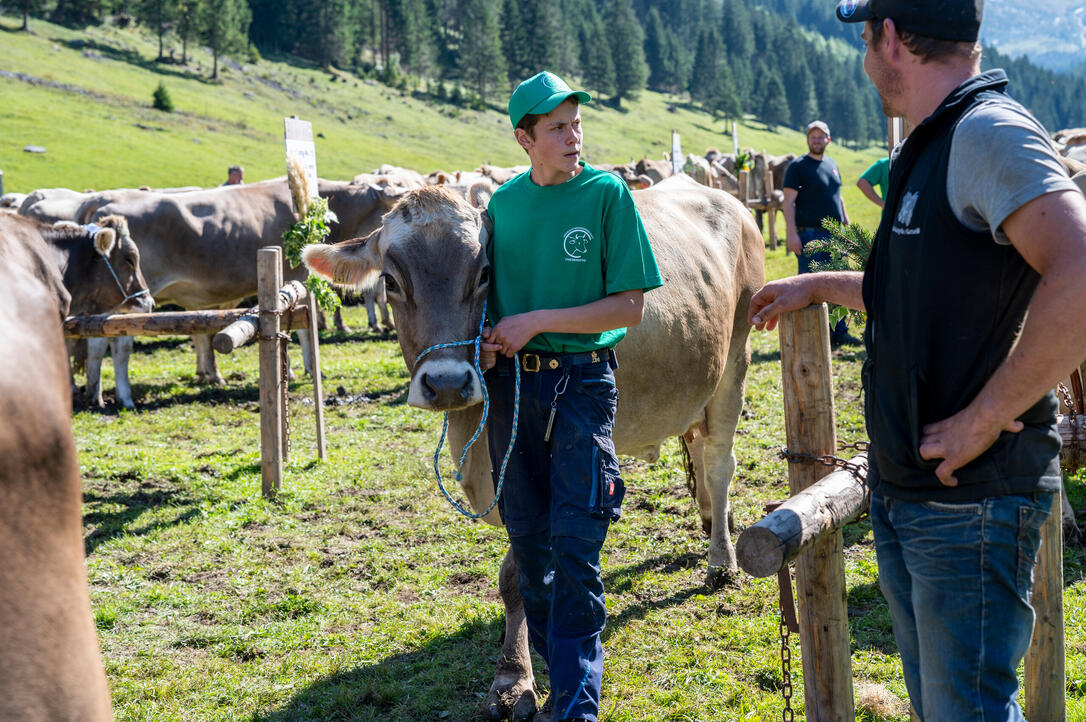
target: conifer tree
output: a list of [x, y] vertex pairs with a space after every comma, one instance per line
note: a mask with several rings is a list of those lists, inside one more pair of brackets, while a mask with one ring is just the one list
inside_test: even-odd
[[720, 66], [724, 59], [724, 49], [719, 36], [714, 28], [710, 27], [705, 29], [699, 34], [693, 69], [688, 89], [692, 99], [698, 102], [706, 103], [716, 95], [719, 89], [720, 77]]
[[138, 20], [156, 33], [158, 41], [158, 61], [164, 60], [164, 36], [171, 26], [176, 20], [178, 8], [178, 0], [142, 0], [135, 6], [136, 16]]
[[27, 32], [29, 29], [28, 19], [31, 14], [35, 14], [41, 11], [43, 6], [43, 0], [19, 0], [15, 3], [15, 7], [22, 13], [22, 24], [20, 29]]
[[103, 0], [58, 0], [51, 16], [52, 22], [73, 27], [84, 27], [99, 22], [105, 7]]
[[612, 95], [615, 91], [615, 71], [612, 50], [601, 17], [591, 6], [582, 25], [581, 35], [582, 65], [584, 82], [587, 88], [597, 94]]
[[178, 16], [176, 30], [178, 36], [182, 43], [182, 64], [187, 64], [188, 60], [187, 52], [188, 44], [199, 36], [201, 11], [203, 0], [180, 0], [178, 8]]
[[507, 71], [501, 49], [499, 10], [498, 0], [462, 0], [463, 20], [463, 32], [460, 53], [461, 74], [475, 91], [482, 102], [486, 102], [494, 88], [500, 85], [505, 78]]
[[217, 79], [218, 61], [220, 55], [244, 48], [251, 19], [250, 8], [244, 0], [215, 0], [201, 5], [199, 25], [201, 37], [213, 54], [213, 69], [210, 78]]
[[530, 51], [527, 36], [520, 9], [521, 5], [519, 0], [503, 0], [501, 20], [501, 44], [503, 53], [507, 63], [508, 78], [511, 85], [518, 83], [534, 74], [530, 58]]
[[634, 98], [645, 85], [647, 74], [643, 45], [644, 35], [639, 22], [633, 12], [631, 0], [608, 0], [604, 17], [606, 25], [610, 34], [612, 55], [615, 71], [615, 92], [613, 98], [616, 105], [620, 105], [623, 98]]

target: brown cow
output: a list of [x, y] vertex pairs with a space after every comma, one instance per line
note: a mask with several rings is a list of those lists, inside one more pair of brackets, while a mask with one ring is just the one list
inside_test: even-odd
[[[109, 204], [98, 210], [96, 217], [112, 214], [125, 216], [134, 237], [139, 239], [143, 273], [154, 297], [161, 303], [172, 303], [191, 310], [232, 308], [257, 292], [256, 254], [260, 247], [282, 244], [282, 234], [295, 219], [288, 185], [284, 178], [250, 184], [219, 187], [195, 192], [164, 195], [150, 193], [139, 199]], [[393, 204], [403, 190], [320, 180], [319, 191], [339, 220], [331, 225], [330, 242], [362, 235], [379, 225], [381, 214]], [[222, 383], [208, 335], [193, 336], [197, 352], [197, 379], [202, 382]], [[290, 270], [284, 258], [284, 280], [305, 279], [306, 271], [302, 266]], [[298, 332], [304, 353], [308, 350], [308, 332]], [[307, 353], [306, 369], [312, 373]]]
[[0, 426], [0, 454], [5, 459], [0, 474], [0, 592], [0, 720], [83, 720], [94, 722], [111, 719], [110, 698], [92, 616], [84, 563], [79, 468], [70, 420], [71, 400], [61, 322], [70, 301], [52, 249], [46, 246], [37, 227], [26, 219], [3, 214], [0, 218], [0, 334], [6, 340], [0, 347], [0, 413], [10, 422]]
[[[619, 345], [616, 378], [620, 396], [613, 438], [618, 451], [655, 461], [663, 440], [689, 433], [702, 521], [711, 529], [707, 582], [715, 586], [734, 576], [738, 568], [728, 529], [728, 489], [735, 467], [733, 439], [741, 409], [749, 357], [747, 310], [751, 296], [763, 283], [764, 244], [748, 212], [730, 195], [701, 186], [682, 175], [633, 195], [656, 255], [666, 285], [645, 295], [644, 319]], [[464, 348], [437, 350], [416, 365], [416, 354], [433, 344], [474, 338], [486, 296], [486, 236], [478, 210], [444, 187], [413, 190], [385, 217], [381, 232], [336, 246], [312, 246], [302, 256], [312, 272], [343, 284], [362, 285], [378, 274], [385, 278], [398, 325], [401, 350], [411, 374], [408, 404], [436, 411], [449, 411], [449, 441], [456, 459], [481, 417], [481, 383]], [[534, 711], [535, 701], [526, 630], [511, 553], [506, 555], [498, 583], [506, 606], [505, 643], [486, 705], [492, 720], [509, 714], [524, 720]], [[485, 433], [469, 452], [464, 471], [464, 490], [474, 509], [484, 511], [494, 492]], [[485, 520], [498, 525], [498, 513], [493, 510]]]

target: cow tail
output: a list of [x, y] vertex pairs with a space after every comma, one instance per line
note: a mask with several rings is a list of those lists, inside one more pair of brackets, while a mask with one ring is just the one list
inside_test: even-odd
[[697, 491], [695, 469], [685, 438], [681, 435], [678, 438], [682, 452], [683, 466], [686, 476], [686, 484], [689, 492], [692, 498], [697, 502]]

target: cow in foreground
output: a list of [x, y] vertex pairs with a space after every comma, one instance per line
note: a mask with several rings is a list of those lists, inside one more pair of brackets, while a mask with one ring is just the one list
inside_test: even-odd
[[61, 321], [71, 302], [53, 253], [33, 223], [4, 214], [0, 221], [0, 333], [6, 341], [0, 347], [0, 412], [8, 422], [0, 426], [0, 453], [4, 460], [0, 474], [0, 629], [0, 720], [85, 720], [91, 722], [111, 719], [110, 698], [93, 622], [84, 563], [79, 470], [70, 419], [71, 395]]
[[[653, 461], [659, 457], [661, 443], [669, 437], [687, 434], [701, 516], [710, 533], [707, 583], [714, 587], [731, 579], [738, 569], [728, 527], [728, 489], [735, 467], [733, 439], [743, 402], [745, 376], [750, 360], [746, 314], [750, 298], [763, 282], [764, 246], [750, 215], [735, 199], [681, 176], [633, 194], [666, 285], [646, 295], [643, 321], [617, 347], [619, 402], [613, 438], [618, 451]], [[457, 459], [481, 417], [481, 381], [473, 368], [471, 347], [436, 350], [416, 365], [416, 354], [433, 344], [472, 339], [477, 333], [487, 286], [486, 233], [479, 210], [448, 189], [436, 187], [411, 191], [385, 216], [383, 228], [367, 237], [331, 246], [310, 246], [302, 257], [312, 272], [344, 285], [362, 285], [383, 277], [397, 321], [400, 346], [411, 375], [408, 404], [433, 411], [448, 411], [451, 454]], [[506, 608], [504, 647], [485, 707], [490, 719], [528, 719], [536, 708], [527, 635], [512, 554], [506, 553], [498, 583]], [[492, 499], [494, 487], [485, 438], [480, 438], [465, 460], [463, 488], [474, 509], [482, 512]], [[496, 510], [485, 519], [500, 525]]]

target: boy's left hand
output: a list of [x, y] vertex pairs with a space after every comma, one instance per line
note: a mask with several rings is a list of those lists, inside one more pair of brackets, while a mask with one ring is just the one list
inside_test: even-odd
[[511, 357], [541, 331], [535, 323], [536, 312], [527, 312], [510, 316], [504, 318], [491, 330], [487, 339], [492, 345], [496, 345], [503, 355]]
[[489, 342], [489, 340], [492, 329], [488, 326], [483, 328], [482, 333], [483, 340], [480, 346], [480, 366], [484, 372], [495, 366], [497, 353], [502, 347], [498, 344]]

